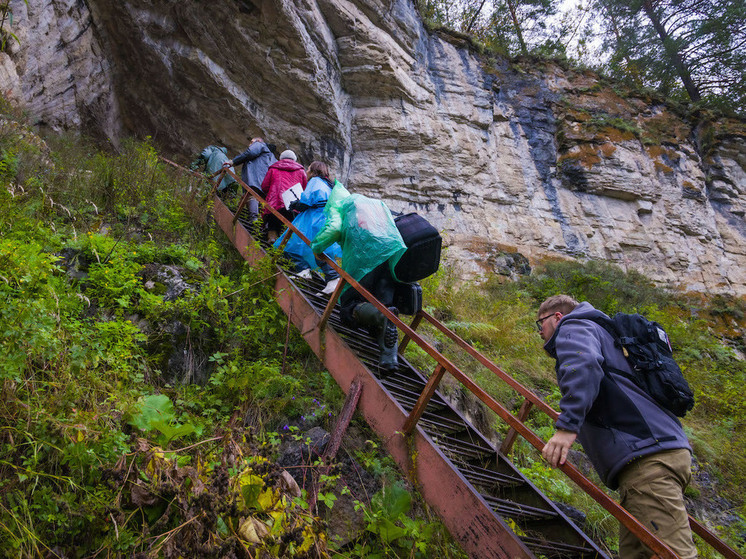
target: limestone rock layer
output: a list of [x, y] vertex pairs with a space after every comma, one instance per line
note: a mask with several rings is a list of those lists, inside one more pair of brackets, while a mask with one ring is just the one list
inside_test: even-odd
[[481, 55], [464, 40], [441, 31], [427, 31], [410, 0], [173, 0], [12, 0], [14, 40], [0, 57], [0, 85], [6, 96], [24, 104], [39, 124], [57, 129], [76, 128], [116, 143], [123, 135], [150, 136], [164, 152], [185, 161], [208, 144], [227, 145], [232, 156], [243, 150], [252, 136], [261, 135], [281, 149], [294, 148], [303, 164], [322, 158], [351, 190], [384, 198], [394, 211], [420, 211], [445, 234], [449, 256], [467, 276], [504, 272], [502, 253], [521, 253], [533, 263], [547, 257], [602, 259], [646, 274], [662, 284], [709, 292], [746, 295], [746, 125], [742, 121], [694, 115], [597, 77], [546, 61], [502, 59]]

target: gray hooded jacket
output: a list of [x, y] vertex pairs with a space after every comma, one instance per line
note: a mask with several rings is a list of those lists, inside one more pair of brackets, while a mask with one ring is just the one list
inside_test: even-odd
[[602, 480], [611, 490], [618, 487], [617, 477], [622, 468], [635, 459], [666, 450], [686, 448], [691, 450], [687, 438], [679, 421], [674, 415], [660, 407], [646, 392], [624, 376], [604, 371], [605, 366], [630, 372], [629, 365], [621, 350], [615, 346], [612, 336], [598, 324], [585, 318], [605, 315], [584, 301], [570, 313], [562, 317], [553, 335], [543, 347], [556, 361], [556, 374], [562, 397], [560, 403], [560, 416], [555, 424], [557, 428], [578, 433], [578, 439]]
[[249, 146], [248, 149], [233, 159], [233, 165], [243, 164], [241, 175], [242, 181], [249, 186], [261, 192], [261, 185], [264, 178], [270, 165], [274, 164], [277, 160], [266, 144], [258, 141]]

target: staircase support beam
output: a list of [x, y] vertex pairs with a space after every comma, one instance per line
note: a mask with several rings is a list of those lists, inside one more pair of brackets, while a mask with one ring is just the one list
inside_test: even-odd
[[[458, 540], [465, 551], [474, 559], [507, 559], [534, 558], [533, 554], [516, 536], [507, 524], [494, 514], [484, 499], [473, 490], [470, 484], [418, 425], [409, 437], [404, 437], [402, 430], [408, 414], [382, 384], [363, 364], [342, 338], [329, 328], [319, 331], [318, 327], [319, 316], [309, 301], [294, 286], [284, 274], [277, 274], [275, 288], [278, 302], [314, 352], [325, 365], [345, 394], [350, 392], [353, 382], [357, 377], [362, 385], [358, 408], [368, 424], [382, 439], [386, 448], [401, 470], [412, 479], [427, 502], [439, 515], [454, 538]], [[253, 240], [240, 222], [233, 224], [233, 214], [219, 198], [215, 198], [213, 212], [216, 221], [247, 261], [253, 262], [264, 256], [264, 252], [254, 244]]]

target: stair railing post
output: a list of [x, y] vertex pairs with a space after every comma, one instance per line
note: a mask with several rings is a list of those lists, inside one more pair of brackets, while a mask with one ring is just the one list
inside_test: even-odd
[[310, 491], [308, 502], [310, 511], [314, 510], [318, 497], [320, 481], [321, 477], [328, 474], [331, 469], [330, 463], [335, 457], [341, 445], [342, 440], [351, 421], [353, 415], [357, 407], [362, 390], [362, 383], [359, 378], [355, 378], [352, 382], [343, 407], [338, 417], [325, 451], [321, 459], [322, 466], [319, 469], [318, 474], [315, 478]]
[[[415, 331], [417, 329], [423, 318], [422, 310], [419, 310], [415, 316], [410, 326], [411, 330]], [[399, 345], [398, 352], [399, 354], [403, 354], [403, 353], [411, 339], [409, 335], [405, 333]]]
[[331, 315], [343, 288], [345, 286], [346, 282], [344, 278], [340, 277], [340, 280], [329, 300], [322, 316], [318, 324], [318, 329], [322, 331], [325, 327], [328, 320]]
[[[518, 433], [512, 426], [508, 431], [501, 445], [499, 452], [507, 456], [511, 451], [517, 437]], [[517, 415], [517, 419], [524, 424], [533, 406], [532, 402], [525, 398]]]
[[438, 364], [433, 372], [411, 412], [405, 422], [402, 431], [405, 435], [409, 435], [413, 431], [416, 424], [424, 412], [428, 403], [434, 394], [446, 370], [441, 364]]
[[213, 185], [210, 191], [209, 196], [211, 198], [215, 195], [219, 185], [225, 176], [225, 171], [226, 170], [222, 169], [209, 177]]
[[246, 191], [243, 195], [236, 210], [234, 214], [233, 220], [233, 224], [235, 224], [241, 211], [251, 196], [250, 192]]

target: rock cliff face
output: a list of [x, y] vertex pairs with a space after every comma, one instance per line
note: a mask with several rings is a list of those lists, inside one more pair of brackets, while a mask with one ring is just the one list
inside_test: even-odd
[[550, 256], [604, 259], [647, 274], [662, 283], [703, 291], [746, 294], [746, 125], [738, 121], [697, 121], [660, 101], [625, 92], [591, 74], [568, 70], [550, 62], [493, 60], [478, 54], [463, 39], [425, 29], [411, 0], [223, 0], [209, 5], [193, 0], [11, 0], [18, 43], [0, 55], [0, 85], [8, 96], [18, 99], [42, 123], [55, 128], [78, 127], [114, 142], [123, 135], [151, 136], [164, 151], [184, 160], [210, 143], [224, 144], [236, 155], [255, 134], [296, 151], [304, 164], [319, 157], [330, 162], [337, 176], [353, 190], [383, 197], [394, 211], [421, 211], [444, 232], [449, 252], [467, 274], [502, 272], [503, 253], [520, 252], [532, 262]]

